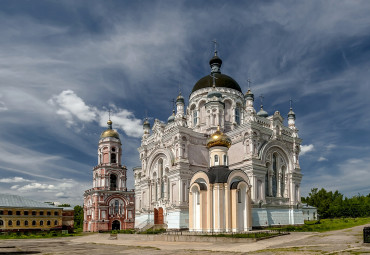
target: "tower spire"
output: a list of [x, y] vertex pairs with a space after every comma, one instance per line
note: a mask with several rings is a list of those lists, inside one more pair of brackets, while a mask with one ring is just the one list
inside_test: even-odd
[[214, 40], [211, 41], [214, 43], [214, 56], [217, 56], [217, 42], [215, 38]]
[[111, 109], [109, 109], [108, 114], [109, 114], [109, 118], [107, 122], [108, 126], [108, 129], [112, 129], [111, 113]]
[[220, 69], [222, 64], [222, 60], [218, 57], [217, 52], [218, 54], [217, 47], [217, 42], [215, 39], [212, 41], [214, 44], [214, 55], [209, 62], [209, 63], [211, 67], [211, 73], [220, 73]]

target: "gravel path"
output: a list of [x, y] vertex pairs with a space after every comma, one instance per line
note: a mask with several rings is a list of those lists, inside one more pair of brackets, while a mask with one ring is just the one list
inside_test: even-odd
[[118, 235], [118, 240], [109, 240], [109, 234], [93, 234], [80, 237], [41, 239], [0, 240], [0, 255], [5, 254], [66, 254], [70, 255], [75, 254], [129, 254], [133, 255], [140, 254], [148, 255], [167, 254], [185, 255], [192, 254], [301, 254], [370, 254], [370, 246], [363, 245], [362, 240], [362, 231], [364, 226], [359, 226], [353, 228], [322, 233], [304, 232], [291, 233], [290, 235], [281, 236], [252, 243], [223, 243], [201, 242], [177, 242], [155, 241], [139, 240], [132, 235]]

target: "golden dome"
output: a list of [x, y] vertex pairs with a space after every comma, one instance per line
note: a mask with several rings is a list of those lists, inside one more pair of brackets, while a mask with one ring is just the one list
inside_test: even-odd
[[120, 139], [119, 136], [118, 132], [112, 129], [112, 121], [110, 120], [109, 119], [107, 123], [108, 125], [108, 129], [102, 132], [101, 136], [100, 137], [100, 138], [113, 137], [119, 139]]
[[207, 147], [210, 148], [216, 146], [222, 146], [230, 148], [230, 147], [232, 143], [230, 138], [226, 135], [220, 131], [219, 126], [217, 130], [217, 131], [210, 136], [207, 140]]

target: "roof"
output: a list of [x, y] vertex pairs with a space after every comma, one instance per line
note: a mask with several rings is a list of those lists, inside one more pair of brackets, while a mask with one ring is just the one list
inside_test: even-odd
[[[242, 92], [242, 91], [238, 83], [232, 78], [226, 75], [219, 73], [214, 73], [215, 79], [215, 86], [218, 87], [222, 87], [234, 89], [240, 92]], [[207, 88], [211, 88], [213, 85], [213, 79], [214, 78], [209, 75], [207, 75], [200, 79], [194, 86], [192, 90], [192, 93], [200, 89]]]
[[212, 166], [214, 167], [210, 167], [208, 172], [207, 173], [210, 183], [226, 183], [228, 178], [228, 177], [232, 171], [230, 170], [228, 166]]
[[29, 199], [16, 195], [4, 194], [0, 194], [0, 208], [3, 207], [29, 208], [38, 208], [57, 209], [62, 209], [64, 208], [54, 206], [41, 202], [36, 201]]

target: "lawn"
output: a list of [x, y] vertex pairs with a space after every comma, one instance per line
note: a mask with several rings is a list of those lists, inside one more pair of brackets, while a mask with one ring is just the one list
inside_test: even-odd
[[28, 239], [47, 238], [65, 237], [74, 236], [78, 236], [83, 234], [81, 232], [64, 234], [60, 231], [44, 231], [46, 232], [42, 232], [34, 233], [30, 232], [26, 233], [18, 232], [0, 233], [0, 239]]
[[369, 224], [370, 222], [370, 217], [365, 217], [367, 218], [344, 218], [326, 219], [322, 219], [319, 221], [305, 221], [305, 224], [301, 226], [292, 226], [277, 228], [279, 227], [273, 227], [269, 229], [280, 229], [283, 231], [291, 232], [295, 231], [300, 232], [324, 232], [328, 231], [344, 229], [362, 225]]

